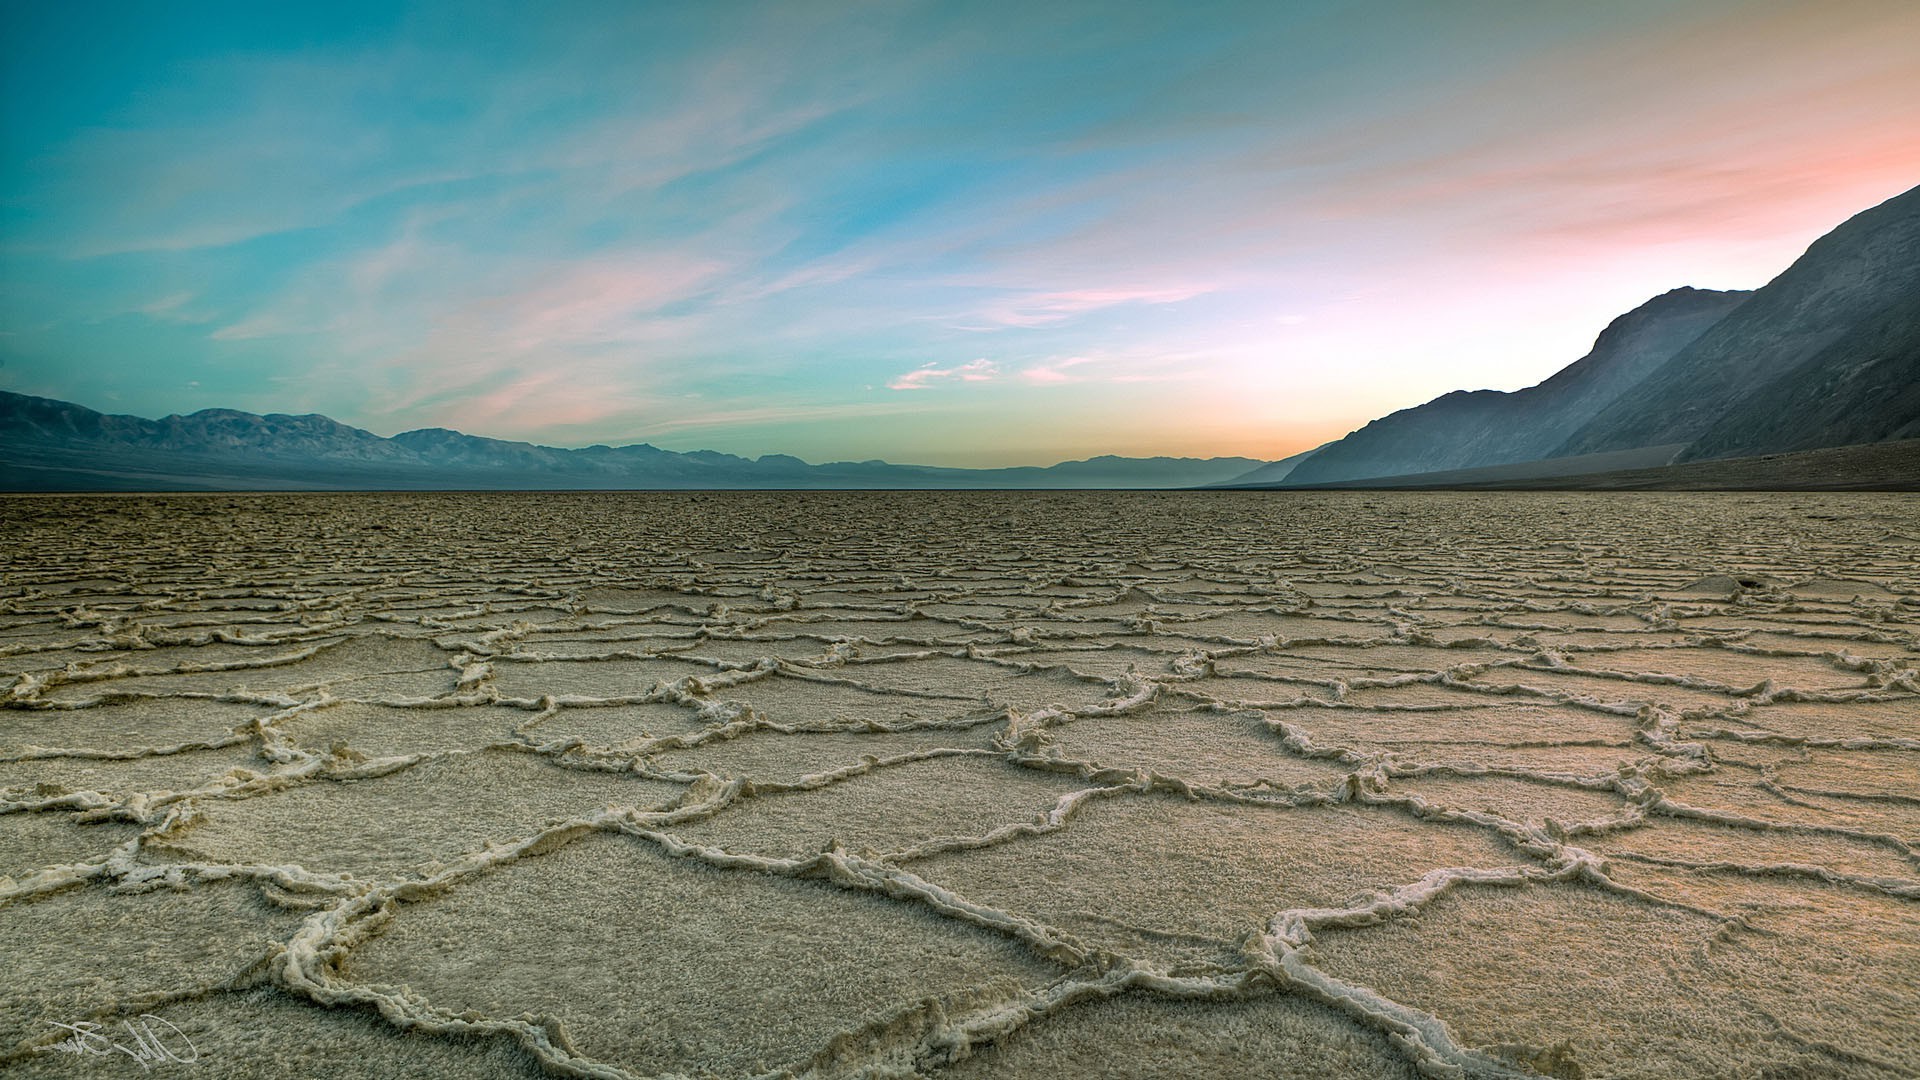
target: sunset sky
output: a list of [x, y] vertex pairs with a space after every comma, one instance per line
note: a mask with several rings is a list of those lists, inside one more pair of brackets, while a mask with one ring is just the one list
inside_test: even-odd
[[1757, 288], [1843, 219], [1920, 182], [1920, 2], [1801, 2], [1000, 3], [60, 4], [5, 1], [0, 36], [0, 387], [148, 417], [214, 406], [327, 414], [384, 435], [427, 425], [567, 446], [647, 441], [669, 449], [965, 465], [1038, 464], [1102, 453], [1282, 457], [1454, 388], [1522, 388], [1578, 358], [1612, 317], [1671, 287]]

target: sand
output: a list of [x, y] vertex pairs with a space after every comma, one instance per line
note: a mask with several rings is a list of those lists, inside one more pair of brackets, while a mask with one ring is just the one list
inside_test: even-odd
[[1920, 1038], [1920, 497], [1897, 494], [1244, 492], [30, 496], [0, 498], [0, 1058], [9, 1075], [68, 1077], [139, 1069], [199, 1076], [1553, 1077], [1916, 1076]]

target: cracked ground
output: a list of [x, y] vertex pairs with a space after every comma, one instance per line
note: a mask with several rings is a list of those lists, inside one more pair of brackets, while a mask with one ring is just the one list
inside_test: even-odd
[[55, 1050], [65, 1024], [161, 1017], [205, 1076], [1913, 1077], [1920, 1042], [1920, 497], [1876, 494], [1445, 494], [1373, 493], [864, 493], [43, 496], [0, 500], [0, 1069], [22, 1076], [97, 1076], [104, 1062]]

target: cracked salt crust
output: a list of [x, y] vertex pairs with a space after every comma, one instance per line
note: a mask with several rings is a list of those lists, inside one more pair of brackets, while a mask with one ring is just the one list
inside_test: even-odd
[[206, 1076], [1164, 1076], [1907, 1076], [1920, 1053], [1920, 553], [1920, 500], [1904, 495], [982, 493], [543, 495], [7, 497], [0, 537], [0, 1064], [21, 1075], [82, 1076], [46, 1023], [158, 1014], [194, 1040]]

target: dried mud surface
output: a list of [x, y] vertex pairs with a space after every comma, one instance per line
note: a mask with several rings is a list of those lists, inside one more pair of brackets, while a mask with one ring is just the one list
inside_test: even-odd
[[1713, 1077], [1913, 1077], [1920, 1045], [1920, 496], [1890, 494], [864, 493], [39, 496], [0, 500], [0, 1069], [22, 1076], [81, 1076], [138, 1063], [61, 1052], [62, 1023], [147, 1024], [204, 1076]]

